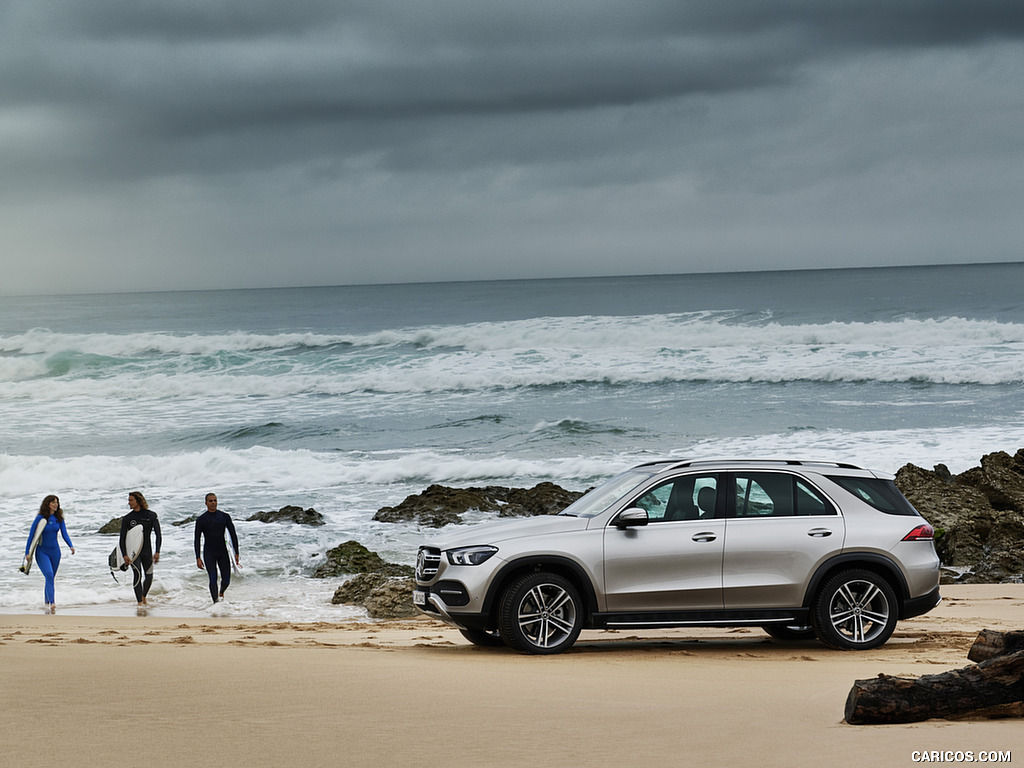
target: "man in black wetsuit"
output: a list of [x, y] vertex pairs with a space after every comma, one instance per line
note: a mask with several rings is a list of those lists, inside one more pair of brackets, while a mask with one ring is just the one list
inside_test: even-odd
[[[207, 511], [197, 518], [195, 527], [194, 546], [198, 568], [208, 570], [210, 594], [215, 604], [222, 597], [230, 582], [231, 572], [230, 556], [225, 537], [225, 532], [230, 534], [236, 564], [239, 564], [239, 547], [237, 535], [232, 520], [228, 514], [218, 510], [216, 493], [208, 493], [205, 498]], [[219, 592], [217, 581], [218, 569], [220, 573], [220, 581]], [[203, 537], [202, 556], [200, 556], [200, 541]]]
[[[122, 518], [119, 536], [119, 549], [123, 554], [124, 562], [120, 569], [126, 570], [130, 567], [133, 573], [133, 586], [140, 616], [148, 609], [148, 593], [153, 582], [153, 565], [159, 561], [162, 538], [160, 526], [157, 514], [148, 508], [148, 503], [143, 494], [137, 490], [128, 494], [128, 505], [131, 511]], [[142, 548], [133, 561], [128, 555], [126, 539], [128, 531], [137, 526], [142, 526], [143, 536]], [[154, 551], [151, 538], [155, 532], [156, 543]]]

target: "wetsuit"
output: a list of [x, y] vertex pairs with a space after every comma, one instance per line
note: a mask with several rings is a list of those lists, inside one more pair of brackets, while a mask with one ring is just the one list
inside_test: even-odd
[[[209, 588], [214, 604], [222, 596], [230, 583], [231, 573], [231, 561], [225, 537], [225, 530], [230, 536], [236, 559], [239, 552], [238, 538], [232, 521], [228, 513], [218, 510], [214, 512], [206, 511], [196, 519], [194, 539], [194, 547], [197, 560], [200, 559], [200, 541], [203, 537], [201, 558], [209, 577]], [[218, 569], [220, 573], [220, 585], [218, 589]]]
[[129, 530], [134, 527], [139, 525], [143, 526], [143, 545], [139, 554], [132, 563], [134, 590], [137, 602], [141, 603], [148, 594], [153, 580], [153, 559], [154, 551], [151, 540], [151, 534], [155, 533], [156, 537], [155, 553], [159, 555], [162, 543], [162, 537], [158, 517], [151, 509], [141, 509], [130, 512], [122, 518], [119, 541], [121, 552], [126, 552], [126, 537]]
[[[35, 559], [41, 572], [44, 576], [44, 598], [47, 605], [55, 604], [55, 576], [61, 560], [61, 553], [58, 540], [58, 531], [70, 548], [74, 548], [66, 529], [65, 522], [57, 519], [56, 515], [51, 514], [47, 519], [35, 552]], [[26, 545], [25, 556], [27, 557], [36, 523], [33, 519]]]

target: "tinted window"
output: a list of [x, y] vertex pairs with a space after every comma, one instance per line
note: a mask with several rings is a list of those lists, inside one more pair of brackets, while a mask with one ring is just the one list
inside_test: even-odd
[[763, 472], [735, 474], [734, 492], [734, 513], [736, 517], [777, 517], [831, 515], [836, 514], [835, 509], [823, 496], [804, 481], [791, 474]]
[[753, 473], [744, 475], [737, 475], [735, 479], [735, 513], [737, 517], [786, 516], [793, 514], [792, 490], [792, 480], [790, 476], [783, 476], [766, 473]]
[[907, 499], [901, 493], [893, 481], [876, 478], [869, 478], [836, 476], [828, 478], [865, 502], [879, 510], [888, 514], [911, 516], [918, 516], [917, 512]]
[[801, 480], [796, 480], [796, 487], [797, 514], [801, 516], [814, 515], [828, 515], [835, 514], [835, 511], [831, 504], [820, 495], [817, 491], [806, 484]]
[[714, 475], [687, 475], [667, 482], [649, 491], [629, 506], [646, 509], [650, 522], [707, 519], [715, 516], [717, 480]]

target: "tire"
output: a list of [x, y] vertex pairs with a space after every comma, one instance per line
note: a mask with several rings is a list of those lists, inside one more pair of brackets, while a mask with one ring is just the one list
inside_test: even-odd
[[504, 647], [505, 644], [497, 630], [492, 631], [472, 629], [459, 629], [460, 632], [468, 641], [477, 646], [484, 647]]
[[898, 617], [899, 608], [894, 591], [888, 582], [878, 574], [867, 570], [857, 569], [841, 572], [831, 578], [818, 594], [813, 611], [814, 630], [821, 642], [829, 647], [840, 650], [866, 650], [882, 646], [893, 633]]
[[813, 626], [805, 625], [794, 625], [768, 624], [761, 627], [765, 632], [773, 638], [782, 641], [799, 641], [811, 639], [816, 636]]
[[557, 574], [544, 572], [537, 572], [524, 575], [515, 580], [504, 593], [499, 608], [499, 633], [509, 647], [520, 652], [534, 654], [556, 654], [569, 649], [579, 636], [583, 622], [583, 607], [579, 592], [569, 580]]

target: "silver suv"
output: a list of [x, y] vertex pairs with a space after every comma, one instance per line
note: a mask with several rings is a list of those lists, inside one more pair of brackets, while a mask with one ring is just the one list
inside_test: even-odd
[[520, 652], [551, 655], [571, 648], [583, 628], [653, 628], [698, 626], [759, 626], [776, 639], [793, 640], [815, 637], [834, 649], [870, 649], [884, 644], [899, 620], [923, 614], [939, 603], [939, 562], [933, 546], [933, 529], [901, 494], [890, 476], [842, 463], [731, 460], [727, 461], [660, 461], [640, 465], [607, 480], [557, 515], [480, 524], [445, 533], [419, 548], [413, 598], [421, 612], [454, 625], [473, 643], [487, 646], [506, 645]]

